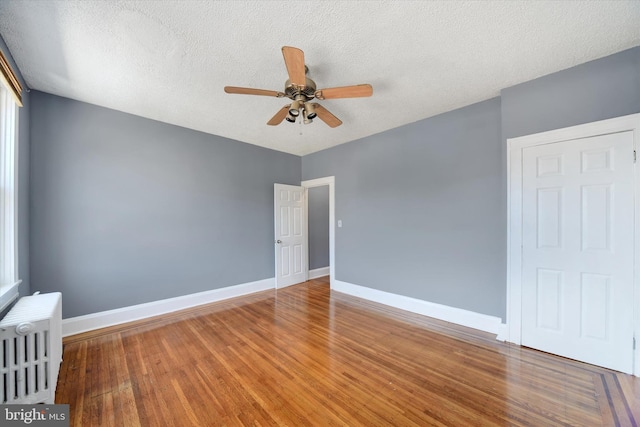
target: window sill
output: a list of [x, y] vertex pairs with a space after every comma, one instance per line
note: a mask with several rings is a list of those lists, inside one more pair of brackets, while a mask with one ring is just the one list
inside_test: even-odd
[[18, 290], [22, 280], [18, 280], [17, 282], [11, 285], [5, 287], [0, 290], [0, 313], [4, 310], [14, 301], [18, 298], [19, 294]]

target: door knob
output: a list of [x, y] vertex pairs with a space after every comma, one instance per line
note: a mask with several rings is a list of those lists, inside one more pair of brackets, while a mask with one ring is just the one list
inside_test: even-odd
[[282, 241], [278, 239], [278, 241], [277, 239], [275, 243], [279, 244], [283, 242]]

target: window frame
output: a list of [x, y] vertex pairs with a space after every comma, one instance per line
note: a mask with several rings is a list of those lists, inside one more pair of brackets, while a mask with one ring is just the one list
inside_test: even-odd
[[21, 282], [18, 277], [18, 217], [17, 213], [18, 205], [18, 138], [19, 122], [18, 105], [12, 90], [4, 85], [0, 85], [0, 312], [10, 305], [19, 295], [19, 286]]

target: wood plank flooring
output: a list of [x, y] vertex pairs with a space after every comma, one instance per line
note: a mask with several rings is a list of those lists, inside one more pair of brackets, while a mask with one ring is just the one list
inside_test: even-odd
[[517, 346], [496, 342], [495, 336], [330, 291], [327, 277], [280, 290], [266, 291], [147, 320], [65, 338], [63, 361], [57, 386], [56, 403], [70, 403], [71, 426], [285, 426], [490, 426], [494, 425], [537, 426], [636, 426], [640, 418], [640, 379], [634, 377]]

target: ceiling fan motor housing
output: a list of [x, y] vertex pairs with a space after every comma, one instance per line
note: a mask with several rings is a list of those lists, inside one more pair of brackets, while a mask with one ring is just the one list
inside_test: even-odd
[[309, 100], [314, 98], [316, 90], [316, 85], [314, 81], [307, 77], [305, 83], [305, 87], [301, 89], [297, 86], [292, 84], [288, 78], [285, 83], [285, 87], [284, 91], [287, 97], [294, 100], [297, 95], [303, 95]]

